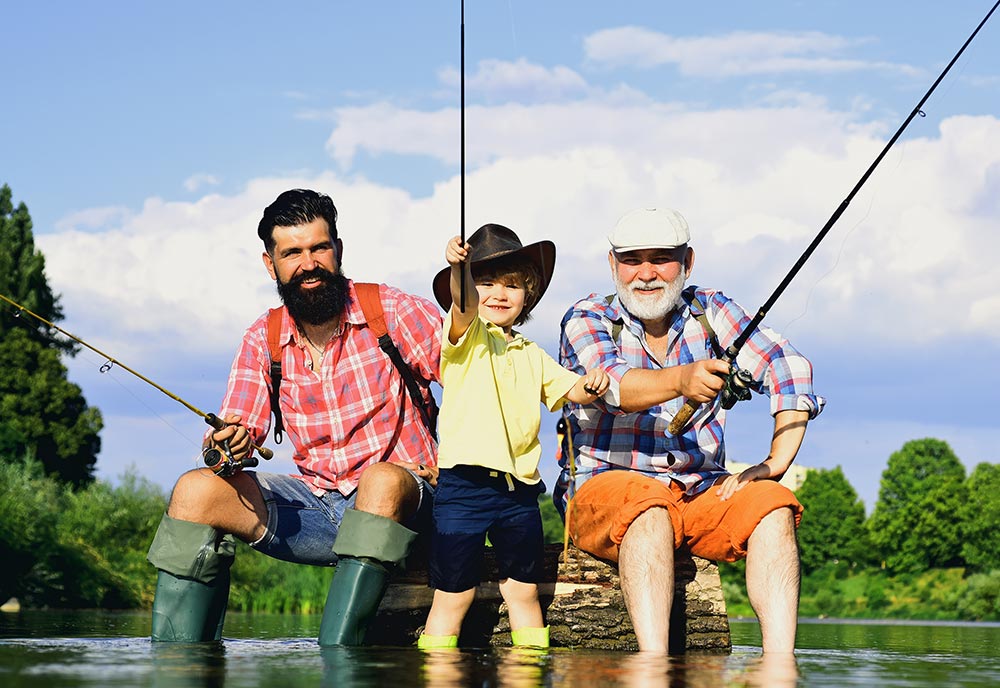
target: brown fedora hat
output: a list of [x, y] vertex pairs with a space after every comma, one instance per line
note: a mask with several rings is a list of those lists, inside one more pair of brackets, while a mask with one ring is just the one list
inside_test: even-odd
[[[547, 288], [551, 279], [555, 262], [555, 246], [553, 242], [545, 240], [524, 246], [512, 230], [502, 225], [490, 223], [482, 226], [466, 240], [470, 246], [469, 259], [474, 269], [477, 264], [504, 257], [522, 255], [535, 264], [541, 275], [538, 297], [535, 301], [536, 305]], [[445, 311], [449, 310], [452, 304], [450, 285], [450, 266], [438, 272], [433, 281], [433, 291], [438, 302]]]

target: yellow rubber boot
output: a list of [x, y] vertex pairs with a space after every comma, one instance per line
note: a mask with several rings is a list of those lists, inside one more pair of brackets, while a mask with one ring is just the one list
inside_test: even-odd
[[538, 628], [523, 628], [512, 631], [511, 636], [513, 645], [519, 647], [549, 648], [550, 644], [549, 639], [549, 626]]
[[458, 635], [440, 636], [436, 636], [421, 634], [418, 639], [417, 647], [421, 649], [436, 649], [457, 648], [458, 642]]

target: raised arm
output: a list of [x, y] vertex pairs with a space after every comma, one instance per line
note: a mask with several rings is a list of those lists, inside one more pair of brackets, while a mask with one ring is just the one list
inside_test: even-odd
[[[478, 316], [479, 296], [471, 274], [471, 266], [468, 260], [469, 244], [462, 245], [460, 236], [454, 236], [448, 243], [446, 250], [446, 259], [451, 267], [450, 282], [450, 288], [452, 297], [451, 316], [451, 327], [449, 333], [449, 342], [455, 345], [468, 329], [474, 319]], [[462, 301], [462, 271], [465, 271], [465, 308], [464, 312], [459, 308]]]

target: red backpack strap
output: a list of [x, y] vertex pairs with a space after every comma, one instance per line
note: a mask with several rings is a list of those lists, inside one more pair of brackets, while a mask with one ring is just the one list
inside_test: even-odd
[[378, 284], [355, 282], [354, 287], [368, 327], [377, 338], [379, 346], [396, 367], [404, 382], [412, 401], [432, 435], [436, 438], [436, 422], [437, 408], [424, 397], [411, 369], [404, 360], [388, 333]]
[[267, 339], [270, 356], [270, 401], [271, 409], [274, 420], [274, 439], [276, 444], [280, 444], [283, 438], [283, 422], [279, 402], [279, 390], [282, 379], [282, 372], [281, 357], [282, 351], [281, 340], [282, 308], [273, 308], [268, 312], [267, 329]]
[[370, 283], [355, 283], [354, 286], [367, 324], [377, 339], [387, 334], [387, 327], [378, 284]]

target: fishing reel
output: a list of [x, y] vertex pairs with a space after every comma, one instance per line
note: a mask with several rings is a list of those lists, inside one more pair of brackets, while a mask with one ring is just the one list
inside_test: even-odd
[[724, 386], [719, 396], [720, 400], [720, 404], [723, 409], [730, 410], [738, 401], [745, 401], [751, 399], [751, 390], [754, 385], [754, 381], [749, 371], [745, 369], [737, 369], [731, 364], [730, 371], [726, 376]]
[[258, 459], [252, 455], [240, 460], [233, 459], [227, 441], [222, 448], [209, 447], [203, 450], [203, 460], [206, 466], [211, 469], [214, 474], [221, 477], [229, 477], [246, 468], [256, 467], [259, 463]]
[[[246, 468], [254, 468], [260, 463], [256, 456], [250, 455], [241, 460], [236, 460], [232, 455], [228, 438], [222, 444], [222, 448], [212, 447], [207, 447], [203, 449], [202, 457], [205, 464], [216, 475], [222, 477], [229, 477]], [[205, 414], [205, 421], [217, 431], [227, 427], [227, 423], [214, 414]], [[251, 450], [256, 449], [268, 460], [273, 454], [268, 450], [251, 443]]]

